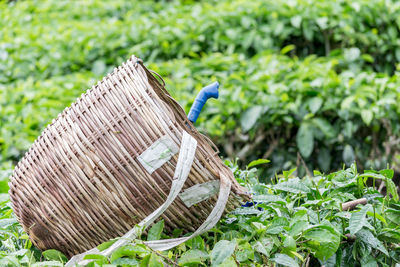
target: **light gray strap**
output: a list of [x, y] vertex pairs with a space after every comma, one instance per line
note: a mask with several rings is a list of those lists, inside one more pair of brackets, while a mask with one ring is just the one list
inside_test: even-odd
[[178, 195], [187, 179], [194, 159], [197, 145], [197, 141], [184, 130], [177, 164], [175, 171], [170, 192], [165, 202], [156, 210], [144, 219], [136, 226], [134, 227], [111, 246], [105, 250], [100, 252], [96, 247], [86, 252], [74, 256], [67, 262], [66, 266], [73, 266], [76, 264], [84, 265], [88, 264], [91, 260], [83, 260], [84, 257], [89, 254], [99, 254], [105, 256], [109, 256], [118, 248], [127, 244], [139, 236], [145, 228], [146, 228], [150, 225], [168, 208]]
[[143, 242], [152, 249], [161, 251], [163, 250], [167, 250], [176, 246], [184, 242], [211, 229], [218, 222], [222, 215], [224, 211], [229, 195], [231, 187], [231, 181], [220, 171], [220, 187], [218, 199], [214, 208], [208, 217], [198, 229], [191, 235], [186, 237], [171, 239], [159, 240]]

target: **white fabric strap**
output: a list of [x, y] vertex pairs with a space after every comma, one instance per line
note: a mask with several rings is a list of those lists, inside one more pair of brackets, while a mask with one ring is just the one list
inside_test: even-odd
[[215, 206], [212, 211], [202, 225], [191, 235], [186, 237], [170, 239], [149, 241], [143, 242], [152, 249], [161, 251], [170, 249], [174, 247], [179, 245], [184, 242], [211, 229], [219, 220], [223, 214], [229, 195], [231, 187], [231, 182], [221, 171], [220, 176], [221, 181], [220, 183], [220, 187], [218, 199]]

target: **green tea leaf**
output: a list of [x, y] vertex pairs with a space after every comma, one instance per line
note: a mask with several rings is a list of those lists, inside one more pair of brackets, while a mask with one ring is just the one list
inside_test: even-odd
[[240, 122], [241, 122], [242, 130], [245, 132], [249, 131], [255, 124], [259, 118], [262, 114], [263, 108], [262, 106], [253, 106], [244, 112]]
[[350, 234], [355, 234], [360, 230], [361, 230], [364, 225], [365, 225], [367, 221], [366, 217], [368, 210], [372, 207], [369, 204], [362, 207], [361, 210], [356, 211], [352, 213], [350, 218], [349, 221], [349, 226], [348, 228], [350, 232]]
[[161, 257], [157, 255], [154, 253], [153, 252], [150, 256], [150, 258], [147, 266], [150, 267], [164, 267], [165, 265], [165, 264]]
[[108, 248], [118, 240], [119, 239], [114, 239], [103, 243], [98, 246], [97, 247], [98, 250], [101, 251], [102, 251]]
[[301, 24], [302, 18], [300, 15], [296, 15], [296, 16], [291, 17], [290, 21], [293, 26], [297, 28], [300, 28]]
[[192, 249], [183, 253], [179, 260], [179, 264], [181, 265], [192, 264], [199, 264], [203, 262], [210, 257], [209, 256], [206, 252], [196, 249]]
[[204, 250], [205, 246], [203, 238], [201, 236], [197, 236], [185, 242], [186, 245], [192, 249]]
[[61, 252], [54, 249], [51, 249], [47, 250], [42, 252], [42, 253], [45, 258], [50, 261], [60, 261], [65, 263], [68, 260], [66, 256], [62, 253]]
[[83, 259], [88, 260], [92, 260], [97, 264], [101, 265], [109, 263], [108, 258], [105, 256], [98, 254], [87, 254], [89, 255], [85, 255]]
[[355, 160], [355, 154], [353, 149], [352, 146], [348, 145], [347, 144], [344, 148], [342, 158], [343, 156], [343, 160], [348, 166], [352, 164]]
[[299, 266], [299, 264], [293, 259], [289, 256], [285, 254], [276, 253], [275, 256], [270, 260], [284, 266], [293, 267]]
[[399, 199], [399, 197], [396, 186], [393, 181], [394, 180], [389, 179], [385, 179], [386, 186], [388, 193], [390, 193], [391, 194], [394, 201], [398, 201]]
[[259, 160], [255, 160], [249, 163], [247, 166], [249, 168], [262, 164], [265, 164], [270, 162], [270, 160], [264, 159], [257, 159]]
[[374, 267], [378, 266], [378, 264], [374, 257], [372, 255], [368, 254], [364, 255], [363, 256], [361, 259], [361, 266], [366, 267]]
[[308, 158], [311, 154], [313, 150], [314, 146], [314, 139], [313, 132], [311, 126], [307, 123], [302, 123], [296, 136], [296, 138], [297, 146], [300, 152], [303, 157]]
[[373, 235], [369, 230], [363, 229], [359, 231], [358, 232], [356, 235], [365, 245], [369, 246], [378, 250], [385, 254], [387, 256], [389, 256], [387, 249], [385, 247], [382, 242]]
[[260, 253], [268, 257], [270, 256], [269, 252], [265, 247], [260, 241], [256, 241], [256, 242], [253, 243], [255, 244], [252, 244], [253, 249], [259, 253]]
[[374, 217], [379, 220], [384, 224], [386, 225], [387, 223], [384, 217], [379, 214], [375, 212], [375, 213], [371, 211], [367, 211], [367, 215], [371, 217]]
[[313, 112], [314, 114], [321, 108], [323, 101], [322, 99], [318, 97], [315, 97], [311, 99], [309, 103], [309, 108], [312, 114]]
[[133, 258], [117, 258], [116, 260], [112, 261], [112, 264], [119, 265], [117, 266], [123, 265], [134, 266], [139, 264], [139, 261]]
[[[41, 261], [43, 262], [39, 262], [32, 264], [32, 267], [62, 267], [65, 265], [61, 262], [57, 261]], [[17, 264], [16, 266], [18, 266]]]
[[340, 234], [338, 233], [331, 227], [321, 225], [312, 228], [306, 231], [303, 238], [310, 239], [306, 244], [308, 246], [312, 249], [318, 259], [322, 260], [326, 260], [335, 254], [339, 247], [340, 243]]
[[219, 263], [218, 267], [232, 267], [237, 266], [235, 259], [231, 256], [229, 257], [220, 264]]
[[363, 120], [365, 124], [370, 125], [371, 122], [373, 118], [373, 113], [372, 111], [368, 109], [369, 110], [362, 110], [361, 113], [362, 120]]
[[162, 232], [164, 228], [164, 220], [160, 220], [152, 226], [148, 232], [147, 240], [149, 241], [154, 240], [159, 240], [161, 237]]
[[386, 170], [381, 170], [378, 172], [386, 177], [386, 178], [391, 179], [393, 178], [394, 174], [394, 170], [392, 169], [384, 169]]
[[293, 44], [289, 45], [288, 45], [284, 47], [281, 49], [281, 53], [282, 55], [286, 54], [291, 51], [295, 49], [296, 48], [295, 45], [291, 45]]
[[251, 260], [255, 259], [254, 258], [254, 251], [251, 246], [247, 241], [241, 240], [238, 243], [238, 244], [237, 248], [235, 252], [235, 256], [236, 260], [240, 262], [244, 262], [250, 259]]
[[212, 266], [216, 266], [220, 264], [233, 254], [234, 251], [236, 246], [236, 241], [234, 240], [230, 241], [224, 240], [219, 240], [215, 245], [212, 251], [211, 251], [210, 255]]
[[150, 252], [146, 247], [146, 246], [142, 244], [138, 244], [134, 246], [128, 245], [120, 247], [113, 252], [110, 258], [110, 260], [112, 263], [116, 260], [123, 257], [128, 257], [133, 258], [137, 255], [141, 257], [143, 257], [149, 254], [150, 254]]
[[298, 179], [296, 178], [294, 179], [289, 179], [288, 181], [279, 183], [273, 186], [274, 189], [283, 191], [287, 192], [296, 193], [310, 193], [311, 191], [312, 190]]
[[264, 203], [275, 202], [283, 204], [285, 203], [285, 200], [280, 197], [276, 195], [265, 194], [263, 195], [255, 195], [253, 198], [253, 199], [255, 202]]

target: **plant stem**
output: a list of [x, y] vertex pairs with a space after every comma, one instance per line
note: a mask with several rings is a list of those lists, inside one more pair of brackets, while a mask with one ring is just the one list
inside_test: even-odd
[[375, 209], [375, 205], [371, 205], [373, 206], [374, 220], [374, 227], [376, 230], [376, 220]]
[[172, 264], [172, 266], [177, 266], [179, 267], [179, 265], [167, 257], [163, 255], [149, 247], [152, 252], [166, 260], [169, 264]]
[[367, 204], [367, 200], [366, 198], [362, 198], [360, 199], [359, 199], [343, 203], [342, 204], [342, 210], [344, 211], [353, 210], [356, 206], [360, 204], [364, 205]]

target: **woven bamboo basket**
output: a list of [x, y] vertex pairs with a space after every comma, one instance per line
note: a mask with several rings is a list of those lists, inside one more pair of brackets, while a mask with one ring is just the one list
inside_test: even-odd
[[[196, 235], [210, 229], [221, 216], [223, 211], [230, 210], [239, 205], [240, 197], [246, 196], [245, 190], [235, 180], [231, 172], [218, 157], [215, 147], [209, 139], [197, 131], [177, 102], [169, 95], [164, 86], [143, 64], [141, 60], [133, 56], [129, 60], [102, 79], [67, 108], [44, 130], [15, 168], [10, 180], [10, 195], [15, 215], [34, 244], [41, 250], [56, 249], [70, 257], [94, 248], [101, 243], [110, 239], [122, 236], [132, 239], [139, 234], [133, 230], [137, 224], [144, 228], [160, 218], [165, 219], [166, 231], [181, 228]], [[159, 249], [167, 249], [187, 240], [187, 237], [169, 241], [149, 242], [149, 246]]]

